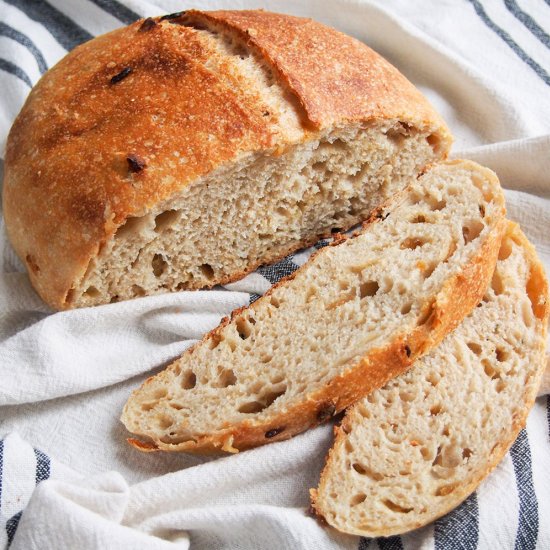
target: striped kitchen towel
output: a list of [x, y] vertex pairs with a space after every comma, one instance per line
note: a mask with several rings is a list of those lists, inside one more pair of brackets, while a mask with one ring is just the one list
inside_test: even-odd
[[[307, 513], [309, 487], [315, 487], [331, 438], [331, 426], [322, 426], [293, 439], [214, 461], [186, 456], [140, 455], [124, 443], [125, 433], [117, 418], [128, 395], [145, 377], [190, 346], [232, 310], [256, 299], [282, 277], [291, 273], [327, 240], [271, 266], [263, 267], [240, 281], [212, 291], [175, 293], [93, 308], [53, 314], [35, 294], [1, 227], [0, 242], [0, 547], [28, 549], [88, 548], [309, 549], [550, 549], [550, 402], [547, 395], [539, 397], [526, 426], [501, 464], [459, 508], [427, 527], [403, 536], [372, 540], [342, 535], [321, 527]], [[0, 155], [2, 159], [8, 132], [32, 85], [71, 48], [92, 37], [143, 17], [195, 7], [211, 9], [259, 7], [313, 17], [360, 38], [382, 53], [422, 89], [446, 119], [456, 137], [457, 153], [493, 167], [507, 188], [508, 211], [535, 244], [546, 267], [550, 272], [550, 37], [550, 3], [546, 0], [453, 0], [442, 2], [331, 0], [264, 0], [198, 0], [192, 4], [186, 0], [0, 0]]]

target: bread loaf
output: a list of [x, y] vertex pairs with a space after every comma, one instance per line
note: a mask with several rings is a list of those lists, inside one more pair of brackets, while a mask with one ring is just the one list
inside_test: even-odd
[[526, 422], [527, 415], [533, 404], [545, 365], [546, 329], [549, 311], [548, 285], [541, 265], [532, 247], [516, 225], [511, 222], [500, 250], [499, 259], [490, 286], [483, 299], [467, 319], [432, 352], [417, 361], [409, 371], [368, 396], [349, 409], [340, 427], [336, 429], [336, 439], [323, 472], [318, 490], [311, 493], [316, 512], [331, 525], [344, 532], [371, 537], [395, 535], [423, 526], [448, 512], [468, 496], [503, 457]]
[[494, 173], [465, 160], [436, 165], [382, 209], [378, 210], [358, 234], [317, 252], [305, 265], [247, 308], [239, 310], [159, 375], [149, 379], [130, 398], [121, 417], [127, 428], [146, 442], [133, 441], [139, 448], [202, 452], [223, 451], [231, 452], [290, 437], [327, 419], [407, 369], [413, 361], [434, 346], [469, 313], [482, 297], [493, 271], [505, 224], [503, 196]]
[[9, 238], [28, 270], [32, 284], [45, 301], [56, 309], [95, 305], [161, 292], [208, 287], [233, 281], [262, 264], [272, 262], [339, 229], [346, 229], [365, 219], [370, 211], [402, 188], [429, 163], [446, 156], [451, 139], [443, 122], [424, 98], [397, 70], [361, 42], [308, 19], [257, 11], [189, 12], [135, 22], [77, 47], [45, 75], [31, 93], [9, 134], [5, 164], [4, 211]]

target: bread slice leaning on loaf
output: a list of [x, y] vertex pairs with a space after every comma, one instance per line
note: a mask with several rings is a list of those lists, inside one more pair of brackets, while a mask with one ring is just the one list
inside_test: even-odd
[[258, 11], [188, 12], [143, 20], [90, 41], [76, 48], [39, 80], [14, 124], [7, 142], [3, 203], [8, 234], [41, 298], [57, 309], [96, 305], [162, 292], [209, 287], [233, 281], [265, 263], [270, 263], [339, 229], [347, 229], [364, 220], [372, 209], [406, 186], [427, 164], [446, 157], [451, 141], [448, 129], [424, 97], [396, 69], [361, 42], [309, 19]]
[[312, 490], [312, 500], [315, 511], [334, 527], [347, 533], [373, 537], [396, 535], [428, 524], [460, 504], [501, 460], [526, 422], [527, 415], [534, 402], [545, 366], [546, 331], [550, 305], [545, 274], [534, 250], [516, 224], [509, 222], [491, 284], [483, 299], [464, 322], [430, 353], [417, 361], [410, 370], [351, 407], [339, 427], [317, 490]]
[[434, 346], [471, 311], [483, 295], [493, 271], [505, 223], [502, 191], [494, 173], [469, 161], [455, 161], [436, 165], [377, 213], [357, 235], [320, 250], [288, 279], [281, 282], [249, 307], [239, 310], [159, 375], [149, 379], [128, 400], [121, 419], [130, 431], [147, 441], [133, 441], [139, 448], [204, 452], [221, 450], [232, 452], [292, 436], [327, 419], [407, 369], [412, 362]]

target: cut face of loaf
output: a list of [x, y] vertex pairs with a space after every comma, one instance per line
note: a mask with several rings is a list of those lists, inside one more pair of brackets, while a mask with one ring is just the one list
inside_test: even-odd
[[273, 262], [302, 247], [311, 245], [335, 230], [347, 229], [363, 221], [372, 210], [403, 189], [411, 178], [436, 157], [427, 133], [406, 127], [397, 120], [337, 129], [320, 138], [292, 146], [280, 156], [262, 153], [250, 155], [236, 163], [192, 183], [176, 196], [144, 216], [131, 218], [123, 224], [92, 263], [78, 290], [75, 305], [86, 306], [163, 292], [209, 287], [235, 280], [263, 264]]
[[446, 157], [452, 140], [443, 122], [423, 96], [397, 70], [361, 42], [308, 19], [260, 11], [188, 12], [179, 15], [143, 20], [83, 44], [70, 53], [38, 82], [13, 126], [7, 144], [3, 201], [7, 231], [39, 294], [55, 309], [97, 305], [162, 292], [209, 287], [235, 280], [264, 263], [270, 263], [339, 229], [347, 229], [365, 219], [370, 211], [401, 189], [428, 164]]
[[543, 269], [532, 247], [516, 225], [510, 222], [491, 283], [483, 299], [466, 320], [434, 350], [416, 362], [412, 369], [366, 397], [347, 411], [324, 469], [318, 491], [311, 491], [315, 510], [331, 525], [344, 532], [370, 537], [391, 536], [423, 526], [448, 512], [468, 496], [503, 457], [517, 436], [535, 399], [545, 363], [546, 328], [549, 310], [548, 288]]
[[439, 342], [480, 300], [492, 274], [505, 222], [502, 192], [494, 173], [468, 161], [456, 161], [435, 166], [376, 214], [357, 235], [320, 250], [300, 269], [246, 309], [238, 311], [159, 375], [149, 379], [132, 395], [124, 409], [122, 420], [131, 432], [146, 439], [146, 443], [135, 442], [140, 448], [205, 452], [220, 450], [233, 452], [291, 436], [324, 421], [405, 370], [413, 361]]

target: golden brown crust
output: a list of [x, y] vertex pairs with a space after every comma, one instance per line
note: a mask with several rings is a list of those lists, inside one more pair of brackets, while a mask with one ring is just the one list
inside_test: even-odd
[[[225, 430], [177, 444], [170, 444], [157, 440], [152, 443], [160, 450], [203, 453], [208, 452], [220, 452], [229, 441], [232, 449], [243, 450], [274, 441], [287, 439], [325, 421], [409, 368], [415, 359], [434, 347], [469, 314], [482, 298], [492, 276], [497, 259], [500, 243], [508, 222], [503, 217], [496, 225], [476, 254], [462, 272], [448, 280], [433, 303], [426, 304], [422, 323], [409, 333], [402, 333], [386, 346], [370, 352], [368, 356], [320, 390], [307, 396], [302, 403], [288, 409], [274, 421], [254, 423], [248, 420], [229, 426]], [[306, 264], [289, 276], [283, 279], [249, 307], [254, 309], [272, 293], [275, 288], [294, 278], [300, 270], [308, 268]], [[222, 328], [230, 321], [226, 317], [219, 326], [204, 337], [203, 341], [216, 337]], [[381, 218], [373, 214], [368, 223], [377, 223]], [[343, 242], [343, 238], [335, 242], [334, 247]], [[490, 179], [497, 179], [491, 172]], [[504, 205], [500, 205], [504, 217]], [[192, 353], [192, 347], [184, 353]], [[393, 201], [398, 201], [400, 197], [394, 197]]]
[[[513, 415], [513, 423], [507, 436], [494, 447], [487, 462], [485, 469], [478, 471], [468, 482], [461, 485], [452, 492], [452, 496], [444, 501], [444, 505], [435, 513], [423, 521], [403, 522], [399, 529], [389, 529], [382, 525], [376, 529], [356, 531], [354, 534], [371, 537], [386, 537], [404, 533], [423, 526], [443, 516], [455, 508], [469, 496], [478, 486], [481, 482], [500, 462], [515, 441], [521, 429], [525, 426], [529, 412], [534, 404], [545, 367], [544, 343], [546, 339], [548, 319], [550, 315], [550, 298], [548, 284], [544, 270], [534, 248], [520, 229], [517, 224], [508, 220], [504, 220], [504, 234], [503, 239], [512, 239], [524, 249], [527, 260], [531, 267], [530, 282], [535, 314], [541, 322], [543, 334], [541, 340], [543, 346], [539, 349], [541, 360], [537, 373], [538, 380], [527, 388], [524, 398], [523, 407]], [[319, 488], [323, 487], [328, 478], [331, 456], [339, 454], [339, 450], [345, 443], [345, 436], [352, 428], [349, 416], [345, 415], [341, 427], [335, 428], [335, 434], [334, 443], [326, 457], [325, 464], [320, 477]], [[317, 508], [318, 489], [310, 489], [311, 507], [315, 512], [322, 523], [326, 525], [326, 520], [321, 511]]]
[[257, 10], [204, 12], [189, 10], [183, 17], [184, 21], [214, 23], [232, 33], [237, 33], [241, 40], [261, 54], [293, 93], [302, 107], [311, 126], [317, 130], [345, 122], [369, 120], [376, 117], [398, 119], [422, 127], [438, 130], [445, 125], [437, 116], [428, 102], [408, 80], [384, 59], [361, 42], [334, 29], [309, 19]]
[[[164, 20], [157, 18], [108, 33], [76, 48], [44, 76], [31, 93], [10, 132], [7, 145], [4, 182], [4, 212], [9, 238], [27, 267], [32, 284], [47, 303], [58, 310], [73, 307], [71, 289], [77, 287], [92, 260], [127, 217], [143, 215], [196, 179], [248, 152], [281, 150], [290, 144], [276, 130], [276, 121], [266, 122], [264, 101], [249, 90], [241, 90], [230, 75], [219, 75], [205, 67], [204, 62], [210, 55], [194, 30], [176, 19]], [[244, 33], [243, 26], [252, 20], [258, 31], [246, 42], [261, 52], [290, 87], [306, 111], [312, 128], [354, 120], [394, 117], [433, 129], [444, 153], [450, 145], [448, 130], [423, 97], [394, 69], [364, 45], [313, 21], [262, 12], [192, 12], [193, 17], [219, 21], [233, 33]], [[349, 67], [337, 82], [340, 94], [328, 94], [326, 77], [315, 84], [318, 56], [307, 56], [309, 67], [299, 62], [294, 52], [295, 44], [308, 50], [314, 39], [308, 33], [318, 33], [320, 42], [333, 45], [323, 53], [323, 64], [343, 63], [345, 51], [349, 64], [365, 70], [371, 66], [368, 86]], [[185, 151], [186, 163], [174, 162], [174, 151]], [[295, 36], [293, 48], [285, 47], [289, 36]]]

